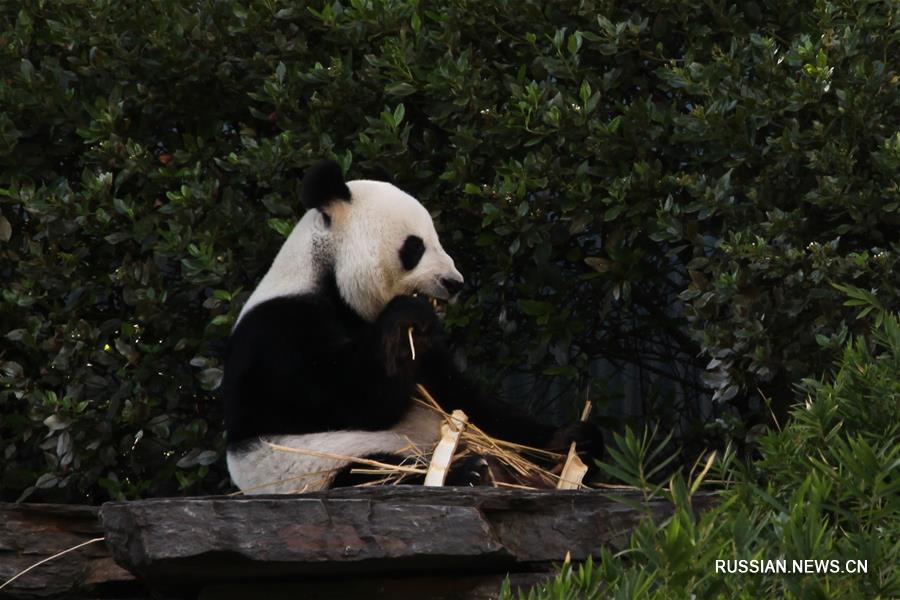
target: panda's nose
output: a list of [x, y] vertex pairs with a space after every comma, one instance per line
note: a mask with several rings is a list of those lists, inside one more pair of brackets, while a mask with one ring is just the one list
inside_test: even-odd
[[447, 278], [441, 278], [441, 283], [451, 297], [461, 290], [464, 284], [462, 280]]

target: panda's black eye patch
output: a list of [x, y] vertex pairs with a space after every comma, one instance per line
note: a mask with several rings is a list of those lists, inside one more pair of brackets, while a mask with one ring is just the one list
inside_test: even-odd
[[409, 235], [406, 239], [399, 253], [400, 258], [404, 269], [409, 271], [416, 267], [424, 253], [425, 247], [423, 240], [419, 237], [414, 235]]

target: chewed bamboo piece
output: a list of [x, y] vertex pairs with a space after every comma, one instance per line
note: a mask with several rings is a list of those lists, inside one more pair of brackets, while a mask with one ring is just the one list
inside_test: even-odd
[[[561, 490], [566, 489], [578, 489], [583, 486], [582, 481], [589, 468], [581, 460], [577, 453], [576, 443], [572, 442], [556, 488]], [[580, 422], [586, 422], [589, 418], [592, 407], [592, 402], [587, 399], [580, 418]]]
[[588, 468], [578, 456], [576, 449], [576, 443], [572, 442], [562, 471], [556, 489], [564, 490], [573, 489], [579, 489], [582, 485], [583, 476], [587, 473]]
[[581, 422], [586, 422], [590, 415], [592, 408], [592, 400], [586, 400], [580, 419]]
[[441, 424], [442, 436], [434, 450], [424, 482], [423, 486], [434, 487], [443, 486], [450, 466], [459, 443], [461, 435], [465, 430], [468, 422], [468, 417], [463, 411], [454, 410], [450, 419]]

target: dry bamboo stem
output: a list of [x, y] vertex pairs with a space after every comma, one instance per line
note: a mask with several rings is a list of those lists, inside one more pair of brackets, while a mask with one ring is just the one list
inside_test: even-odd
[[501, 487], [514, 489], [527, 490], [534, 490], [535, 488], [531, 486], [522, 485], [518, 484], [506, 483], [508, 482], [495, 481], [494, 484], [497, 487]]
[[364, 464], [396, 472], [400, 472], [414, 474], [425, 474], [427, 470], [399, 465], [394, 465], [368, 459], [306, 449], [302, 449], [276, 444], [269, 442], [263, 442], [274, 449], [284, 451], [310, 455], [350, 462]]
[[578, 489], [582, 484], [582, 479], [587, 472], [588, 468], [579, 458], [576, 451], [576, 443], [572, 441], [568, 455], [557, 485], [557, 489], [563, 490], [568, 489]]
[[[588, 468], [580, 459], [577, 454], [576, 443], [572, 442], [557, 485], [557, 489], [577, 489], [582, 486], [582, 482], [583, 478], [587, 472]], [[588, 399], [585, 403], [580, 419], [581, 422], [587, 422], [592, 408], [592, 402]]]
[[451, 416], [451, 422], [445, 422], [441, 427], [442, 437], [435, 448], [423, 486], [436, 487], [443, 486], [446, 479], [447, 473], [458, 445], [460, 437], [465, 429], [468, 422], [468, 417], [463, 411], [455, 410]]
[[0, 590], [6, 587], [14, 581], [37, 567], [53, 560], [68, 553], [72, 552], [88, 545], [105, 540], [105, 537], [97, 537], [89, 540], [66, 549], [46, 558], [43, 559], [20, 571], [0, 585]]
[[585, 422], [588, 420], [590, 413], [592, 409], [592, 404], [591, 400], [586, 400], [580, 419], [581, 422]]
[[411, 325], [408, 329], [408, 337], [412, 360], [416, 360], [416, 351], [415, 347], [412, 332], [413, 334], [413, 328]]
[[[499, 439], [493, 438], [484, 432], [473, 423], [469, 423], [467, 431], [473, 431], [482, 436], [488, 443], [499, 451], [501, 446], [511, 448], [530, 453], [546, 456], [550, 458], [562, 458], [560, 453]], [[419, 384], [417, 386], [418, 390], [426, 400], [414, 399], [417, 403], [435, 410], [444, 416], [447, 421], [450, 417], [430, 394], [425, 387]]]

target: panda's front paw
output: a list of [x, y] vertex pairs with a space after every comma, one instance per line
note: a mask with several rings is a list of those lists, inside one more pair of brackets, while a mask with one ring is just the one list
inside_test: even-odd
[[486, 459], [479, 455], [473, 455], [464, 459], [457, 464], [452, 465], [446, 479], [445, 484], [448, 486], [460, 486], [465, 487], [488, 486], [494, 485], [494, 480], [490, 465]]
[[398, 296], [391, 300], [382, 311], [375, 323], [378, 332], [380, 349], [386, 370], [389, 375], [394, 375], [405, 369], [412, 368], [417, 356], [422, 356], [437, 344], [442, 332], [440, 322], [432, 307], [425, 298], [411, 296]]

